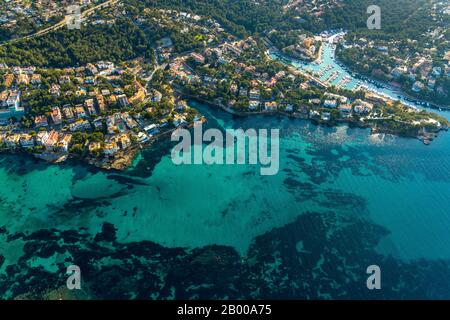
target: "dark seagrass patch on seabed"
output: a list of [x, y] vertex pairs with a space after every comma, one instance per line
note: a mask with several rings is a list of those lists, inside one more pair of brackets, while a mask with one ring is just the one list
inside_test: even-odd
[[[115, 233], [120, 226], [105, 223], [100, 233], [91, 236], [84, 230], [71, 231], [43, 230], [19, 237], [25, 242], [24, 251], [17, 263], [6, 266], [6, 273], [0, 274], [0, 291], [4, 293], [3, 298], [39, 299], [52, 297], [55, 292], [69, 298], [132, 299], [214, 299], [229, 298], [234, 299], [289, 298], [300, 299], [397, 298], [442, 298], [450, 294], [450, 267], [449, 261], [434, 261], [426, 260], [406, 262], [381, 255], [375, 251], [376, 244], [388, 233], [385, 229], [361, 218], [330, 213], [304, 213], [293, 222], [275, 229], [255, 238], [246, 256], [241, 256], [231, 247], [215, 245], [192, 249], [180, 248], [168, 248], [149, 241], [126, 243], [117, 243]], [[85, 285], [82, 293], [65, 293], [66, 265], [77, 264], [81, 268]], [[383, 269], [383, 290], [370, 291], [365, 287], [366, 267], [376, 262]], [[58, 272], [51, 272], [42, 266], [30, 264], [37, 258], [49, 261], [55, 256], [63, 257], [52, 262]], [[401, 285], [406, 289], [399, 292], [395, 288]]]

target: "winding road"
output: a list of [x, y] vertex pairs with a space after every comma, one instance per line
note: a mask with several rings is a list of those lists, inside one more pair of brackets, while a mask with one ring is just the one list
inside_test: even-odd
[[[34, 38], [38, 37], [65, 27], [72, 18], [69, 14], [63, 20], [47, 28], [40, 30], [33, 34], [18, 38], [9, 40], [2, 43], [0, 45], [1, 46], [11, 43], [17, 42]], [[84, 19], [95, 13], [96, 11], [104, 8], [110, 6], [117, 4], [121, 0], [108, 0], [104, 2], [82, 12], [80, 19]]]

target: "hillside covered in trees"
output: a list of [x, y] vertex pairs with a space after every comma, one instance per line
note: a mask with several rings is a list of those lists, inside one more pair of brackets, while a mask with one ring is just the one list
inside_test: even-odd
[[[116, 60], [131, 59], [144, 54], [149, 47], [162, 35], [167, 34], [155, 24], [150, 28], [144, 28], [136, 21], [136, 17], [147, 8], [169, 9], [193, 13], [212, 18], [219, 22], [228, 32], [238, 37], [254, 34], [266, 35], [270, 32], [276, 31], [280, 34], [291, 35], [293, 30], [315, 33], [325, 30], [342, 28], [349, 31], [349, 35], [361, 35], [375, 39], [408, 38], [423, 40], [424, 32], [434, 23], [429, 17], [432, 2], [425, 0], [355, 0], [347, 1], [337, 0], [329, 1], [319, 0], [314, 2], [307, 0], [299, 1], [297, 5], [289, 6], [292, 1], [284, 0], [263, 0], [256, 2], [252, 0], [123, 0], [115, 11], [99, 13], [100, 18], [109, 18], [112, 23], [100, 25], [88, 25], [79, 30], [60, 29], [59, 31], [37, 38], [0, 47], [0, 61], [13, 64], [61, 67], [65, 65], [78, 65], [103, 59]], [[368, 30], [366, 25], [367, 17], [367, 7], [374, 4], [380, 6], [382, 13], [382, 30]], [[286, 46], [295, 42], [296, 36], [280, 37], [280, 45]], [[189, 43], [182, 45], [183, 49], [190, 48]], [[185, 37], [179, 36], [177, 41], [185, 41]], [[174, 39], [180, 34], [174, 33]]]

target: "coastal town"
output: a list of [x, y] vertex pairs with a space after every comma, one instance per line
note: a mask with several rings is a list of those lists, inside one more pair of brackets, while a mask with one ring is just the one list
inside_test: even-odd
[[404, 36], [393, 38], [379, 38], [357, 34], [347, 35], [342, 43], [337, 47], [337, 57], [354, 71], [362, 75], [387, 84], [401, 90], [415, 98], [421, 98], [446, 107], [450, 98], [450, 47], [448, 26], [450, 22], [450, 5], [444, 1], [437, 1], [430, 6], [414, 14], [419, 17], [423, 15], [428, 16], [431, 26], [426, 29], [419, 29], [418, 33], [413, 36]]
[[[450, 0], [0, 0], [0, 233], [0, 300], [14, 301], [37, 300], [171, 300], [164, 317], [190, 318], [234, 316], [275, 318], [281, 309], [275, 301], [289, 300], [297, 314], [296, 301], [450, 299], [450, 58]], [[225, 301], [219, 311], [216, 301]]]
[[[32, 67], [25, 68], [1, 66], [1, 71], [4, 79], [0, 96], [0, 142], [2, 150], [8, 152], [23, 151], [50, 162], [60, 162], [70, 157], [82, 158], [99, 167], [120, 169], [130, 164], [137, 148], [153, 141], [159, 136], [173, 129], [201, 119], [194, 110], [188, 107], [185, 101], [175, 98], [171, 86], [165, 82], [161, 72], [153, 73], [150, 84], [135, 75], [143, 73], [136, 60], [124, 69], [110, 62], [100, 62], [76, 68], [67, 68], [63, 70], [43, 70]], [[32, 111], [27, 111], [23, 105], [35, 106]]]
[[[318, 125], [334, 126], [344, 123], [378, 132], [417, 138], [429, 145], [439, 131], [448, 129], [449, 123], [445, 118], [422, 109], [408, 107], [397, 101], [359, 86], [350, 90], [345, 85], [348, 79], [344, 79], [342, 85], [332, 85], [334, 73], [324, 80], [320, 79], [321, 74], [311, 74], [284, 62], [270, 54], [276, 48], [271, 40], [276, 31], [272, 31], [263, 36], [248, 36], [240, 39], [228, 33], [218, 20], [186, 12], [156, 8], [137, 13], [134, 23], [142, 28], [150, 29], [157, 25], [168, 31], [147, 50], [148, 54], [126, 61], [95, 61], [78, 66], [61, 68], [35, 65], [9, 65], [0, 59], [0, 149], [4, 152], [23, 152], [50, 162], [59, 162], [72, 158], [81, 159], [101, 168], [112, 169], [123, 169], [130, 165], [138, 150], [179, 127], [191, 126], [197, 121], [207, 120], [189, 105], [189, 101], [198, 101], [239, 116], [250, 116], [260, 114], [279, 114], [294, 118], [307, 119]], [[284, 54], [316, 64], [320, 61], [324, 46], [329, 40], [339, 43], [341, 38], [324, 34], [294, 33], [296, 43], [280, 50]], [[121, 15], [116, 7], [86, 19], [85, 24], [101, 21], [113, 21], [111, 17]], [[442, 68], [428, 64], [431, 74], [448, 74], [448, 64]]]
[[419, 138], [427, 144], [432, 140], [437, 132], [449, 128], [446, 118], [418, 109], [410, 108], [373, 92], [358, 89], [351, 91], [331, 86], [308, 74], [275, 61], [268, 55], [263, 41], [248, 39], [225, 44], [176, 58], [169, 66], [174, 85], [190, 98], [216, 105], [229, 112], [242, 115], [279, 113], [298, 118], [309, 119], [316, 123], [332, 125], [344, 122], [363, 127], [370, 127], [375, 132], [384, 132]]
[[33, 1], [16, 0], [12, 1], [0, 1], [0, 43], [4, 41], [12, 40], [37, 31], [49, 27], [63, 19], [67, 12], [68, 5], [77, 5], [81, 9], [88, 8], [93, 6], [102, 2], [101, 0], [79, 0], [73, 1], [69, 0], [57, 1]]

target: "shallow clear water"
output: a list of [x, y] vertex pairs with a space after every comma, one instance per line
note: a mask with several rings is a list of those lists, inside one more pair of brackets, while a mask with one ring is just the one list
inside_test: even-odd
[[[0, 227], [4, 225], [10, 234], [21, 232], [29, 234], [40, 229], [71, 230], [83, 230], [92, 235], [100, 232], [104, 222], [112, 223], [117, 229], [117, 242], [128, 243], [149, 240], [169, 248], [181, 247], [194, 248], [215, 244], [233, 247], [243, 258], [256, 237], [293, 222], [308, 211], [326, 215], [330, 211], [342, 216], [359, 217], [383, 227], [390, 232], [376, 247], [377, 252], [404, 261], [450, 259], [450, 134], [444, 133], [428, 147], [417, 140], [400, 138], [388, 135], [370, 135], [370, 131], [342, 126], [331, 128], [315, 126], [306, 121], [277, 117], [258, 116], [246, 118], [235, 118], [229, 114], [200, 105], [194, 104], [209, 119], [205, 127], [222, 128], [280, 128], [280, 173], [274, 176], [260, 176], [259, 166], [243, 165], [174, 165], [170, 158], [171, 142], [164, 140], [142, 151], [130, 169], [122, 173], [106, 172], [75, 163], [52, 165], [17, 156], [1, 156], [0, 162]], [[23, 252], [24, 239], [18, 238], [8, 242], [0, 235], [0, 253], [6, 258], [0, 272], [6, 274], [7, 266], [17, 264]], [[50, 272], [55, 268], [55, 260], [64, 258], [56, 253], [47, 259], [33, 258], [27, 265], [40, 266]], [[307, 234], [314, 231], [306, 229], [299, 231]], [[353, 237], [348, 233], [346, 241]]]

